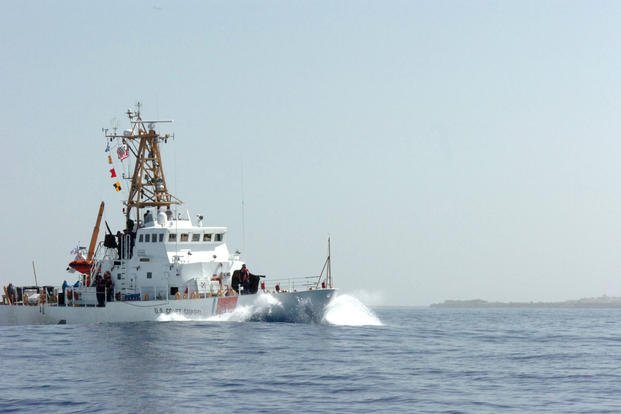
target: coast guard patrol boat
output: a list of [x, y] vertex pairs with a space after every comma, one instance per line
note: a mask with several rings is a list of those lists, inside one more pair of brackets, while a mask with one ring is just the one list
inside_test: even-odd
[[[250, 274], [238, 252], [231, 253], [226, 244], [227, 228], [203, 225], [203, 216], [193, 222], [189, 213], [177, 213], [182, 201], [170, 194], [167, 188], [159, 146], [168, 141], [173, 135], [156, 132], [159, 123], [173, 121], [146, 121], [142, 119], [139, 106], [135, 111], [127, 110], [130, 128], [122, 132], [104, 130], [112, 178], [116, 178], [113, 157], [127, 167], [128, 175], [122, 175], [130, 184], [127, 201], [124, 202], [125, 228], [114, 233], [107, 224], [104, 240], [97, 242], [104, 206], [102, 201], [88, 249], [78, 247], [76, 259], [69, 264], [68, 270], [79, 275], [77, 283], [69, 285], [65, 282], [62, 287], [44, 286], [16, 287], [11, 284], [5, 287], [0, 313], [0, 325], [25, 324], [61, 324], [150, 321], [166, 319], [166, 315], [192, 319], [226, 318], [226, 314], [243, 311], [258, 319], [280, 321], [321, 321], [326, 304], [336, 294], [332, 284], [329, 253], [320, 275], [312, 278], [291, 279], [266, 283], [265, 276]], [[113, 186], [120, 192], [122, 184], [117, 180]]]

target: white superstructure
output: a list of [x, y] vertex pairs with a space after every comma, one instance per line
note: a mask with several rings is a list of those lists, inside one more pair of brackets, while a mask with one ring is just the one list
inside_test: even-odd
[[184, 218], [174, 217], [170, 220], [150, 221], [137, 229], [132, 254], [131, 249], [123, 249], [132, 242], [128, 238], [127, 243], [121, 242], [121, 249], [107, 248], [101, 244], [94, 258], [102, 268], [94, 270], [103, 274], [110, 272], [114, 282], [116, 292], [125, 296], [138, 295], [142, 299], [159, 299], [182, 296], [188, 298], [198, 295], [202, 297], [225, 293], [231, 289], [231, 274], [242, 267], [239, 255], [231, 255], [225, 242], [227, 229], [223, 227], [209, 227], [194, 225], [187, 216]]

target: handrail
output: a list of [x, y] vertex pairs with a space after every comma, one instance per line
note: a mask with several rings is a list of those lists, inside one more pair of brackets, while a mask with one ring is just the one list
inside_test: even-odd
[[270, 291], [269, 287], [274, 290], [276, 285], [279, 285], [281, 289], [287, 289], [290, 291], [296, 290], [296, 283], [301, 288], [311, 288], [315, 285], [315, 281], [318, 276], [298, 276], [300, 277], [276, 278], [271, 278], [267, 279], [266, 288]]

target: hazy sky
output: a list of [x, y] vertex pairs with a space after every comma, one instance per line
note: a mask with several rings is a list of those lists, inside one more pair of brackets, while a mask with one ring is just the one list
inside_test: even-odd
[[88, 243], [100, 200], [107, 201], [106, 219], [117, 231], [124, 194], [115, 193], [108, 172], [102, 127], [126, 127], [124, 112], [140, 100], [144, 117], [174, 119], [175, 140], [163, 147], [169, 188], [194, 214], [205, 213], [207, 224], [229, 226], [229, 247], [243, 249], [241, 195], [245, 200], [245, 257], [252, 271], [275, 277], [317, 275], [324, 261], [327, 235], [332, 236], [334, 276], [337, 286], [375, 304], [422, 305], [446, 299], [529, 300], [561, 300], [586, 296], [621, 295], [621, 2], [571, 1], [217, 1], [2, 1], [0, 16], [0, 134], [4, 156], [0, 280], [30, 284], [35, 259], [40, 282], [61, 284], [73, 246]]

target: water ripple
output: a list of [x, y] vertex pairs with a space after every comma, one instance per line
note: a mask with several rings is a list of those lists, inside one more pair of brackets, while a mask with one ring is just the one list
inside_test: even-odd
[[621, 412], [621, 369], [617, 368], [621, 355], [621, 313], [615, 310], [453, 310], [402, 308], [380, 308], [373, 311], [383, 325], [361, 326], [251, 322], [228, 323], [201, 321], [38, 327], [1, 327], [0, 413], [26, 411], [63, 413], [110, 412], [286, 412], [299, 411], [321, 413], [347, 412], [460, 413], [590, 413]]

